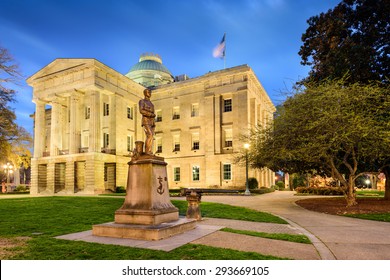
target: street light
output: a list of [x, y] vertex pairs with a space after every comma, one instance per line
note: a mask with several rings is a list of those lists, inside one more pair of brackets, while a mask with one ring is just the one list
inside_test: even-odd
[[251, 195], [250, 190], [249, 192], [248, 176], [248, 153], [250, 145], [247, 142], [246, 144], [245, 142], [244, 147], [246, 151], [246, 186], [245, 195]]
[[366, 185], [367, 189], [370, 183], [370, 180], [368, 179], [365, 180]]
[[8, 163], [3, 166], [3, 167], [5, 171], [7, 179], [7, 190], [8, 192], [8, 188], [10, 184], [10, 174], [14, 173], [13, 172], [13, 166], [9, 163]]

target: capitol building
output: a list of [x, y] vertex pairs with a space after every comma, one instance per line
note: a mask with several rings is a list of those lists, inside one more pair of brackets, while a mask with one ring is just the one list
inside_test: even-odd
[[[37, 105], [34, 117], [34, 154], [32, 159], [31, 186], [31, 194], [92, 194], [112, 192], [119, 186], [126, 187], [128, 166], [135, 141], [144, 141], [145, 134], [141, 125], [141, 116], [138, 110], [138, 101], [144, 98], [143, 94], [144, 88], [151, 88], [156, 117], [156, 125], [154, 141], [154, 151], [157, 156], [164, 157], [167, 163], [168, 183], [171, 189], [186, 187], [199, 188], [229, 188], [244, 189], [246, 180], [245, 167], [234, 162], [234, 157], [237, 152], [242, 152], [244, 144], [240, 138], [258, 123], [265, 126], [272, 120], [275, 107], [253, 71], [247, 64], [212, 72], [192, 79], [183, 74], [175, 76], [165, 67], [159, 55], [147, 53], [141, 56], [138, 62], [124, 75], [94, 59], [56, 59], [26, 80], [33, 89], [33, 102]], [[274, 173], [267, 169], [259, 170], [250, 168], [248, 176], [257, 178], [260, 187], [269, 187], [274, 184]]]

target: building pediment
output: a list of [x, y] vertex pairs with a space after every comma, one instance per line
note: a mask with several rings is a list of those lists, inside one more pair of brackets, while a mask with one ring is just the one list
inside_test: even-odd
[[93, 67], [97, 61], [94, 59], [57, 59], [52, 62], [37, 72], [27, 79], [27, 84], [31, 85], [42, 80], [49, 78], [54, 78], [62, 75], [66, 75], [68, 73], [73, 71], [77, 71], [83, 68]]
[[127, 77], [102, 63], [95, 59], [56, 59], [27, 79], [27, 83], [34, 88], [35, 98], [42, 99], [47, 101], [57, 96], [68, 96], [75, 91], [84, 92], [91, 90], [98, 90], [107, 94], [120, 94], [124, 96], [131, 94], [135, 94], [141, 98], [144, 87], [133, 81]]

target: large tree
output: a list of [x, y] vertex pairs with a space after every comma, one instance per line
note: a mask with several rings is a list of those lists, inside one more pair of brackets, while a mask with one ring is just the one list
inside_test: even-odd
[[12, 84], [18, 84], [22, 77], [18, 67], [13, 58], [8, 51], [8, 50], [0, 46], [0, 160], [3, 161], [8, 160], [13, 150], [16, 146], [20, 148], [22, 146], [26, 147], [31, 141], [31, 137], [27, 131], [23, 128], [18, 126], [16, 123], [16, 116], [13, 110], [10, 106], [10, 103], [15, 102], [14, 95], [15, 97], [15, 91], [9, 87]]
[[307, 21], [309, 25], [306, 31], [302, 36], [303, 45], [301, 47], [299, 53], [302, 59], [301, 64], [311, 66], [311, 71], [305, 81], [313, 81], [318, 82], [325, 79], [341, 78], [348, 73], [349, 77], [348, 82], [353, 83], [357, 82], [364, 83], [368, 83], [371, 81], [380, 81], [383, 83], [388, 83], [390, 68], [390, 0], [343, 0], [334, 8], [325, 13], [311, 17]]
[[274, 120], [273, 125], [267, 128], [259, 128], [250, 135], [251, 142], [250, 161], [253, 167], [261, 168], [265, 167], [290, 173], [315, 171], [332, 177], [340, 181], [345, 194], [347, 205], [353, 205], [357, 203], [354, 191], [355, 180], [365, 172], [383, 169], [389, 163], [390, 151], [390, 134], [389, 119], [383, 118], [390, 113], [390, 96], [388, 92], [388, 88], [378, 84], [362, 85], [356, 83], [345, 87], [345, 80], [320, 82], [321, 84], [309, 83], [292, 97], [288, 98], [280, 108]]

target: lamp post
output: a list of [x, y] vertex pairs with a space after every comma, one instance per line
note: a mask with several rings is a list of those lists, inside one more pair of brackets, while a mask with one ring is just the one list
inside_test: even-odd
[[250, 145], [247, 142], [246, 144], [245, 142], [244, 147], [246, 151], [246, 155], [245, 153], [246, 157], [246, 186], [245, 195], [251, 195], [250, 190], [249, 192], [248, 176], [248, 153]]
[[9, 191], [10, 179], [10, 174], [14, 173], [13, 172], [13, 166], [9, 163], [8, 163], [3, 166], [3, 167], [6, 173], [7, 183], [7, 192]]

